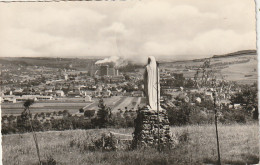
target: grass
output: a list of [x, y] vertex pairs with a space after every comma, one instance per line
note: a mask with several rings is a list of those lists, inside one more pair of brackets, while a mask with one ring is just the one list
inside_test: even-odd
[[[108, 98], [104, 98], [104, 104], [109, 107], [111, 107], [112, 111], [113, 112], [117, 112], [118, 109], [125, 110], [125, 107], [129, 108], [127, 109], [129, 110], [134, 107], [138, 107], [136, 106], [135, 106], [137, 103], [137, 99], [138, 101], [139, 97], [121, 96], [115, 96]], [[99, 100], [97, 99], [94, 104], [90, 104], [90, 105], [86, 107], [86, 109], [91, 110], [96, 110], [100, 109], [98, 107]], [[135, 104], [134, 106], [132, 103], [135, 102]]]
[[[89, 110], [98, 110], [99, 99], [95, 98], [92, 100], [95, 102], [91, 103], [87, 103], [83, 102], [76, 103], [72, 102], [73, 103], [63, 102], [45, 102], [41, 103], [37, 102], [31, 106], [31, 111], [34, 115], [36, 113], [47, 112], [55, 112], [62, 111], [66, 109], [67, 110], [72, 114], [74, 114], [78, 112], [80, 108], [87, 107], [84, 109]], [[127, 106], [129, 110], [130, 109], [136, 105], [132, 105], [132, 102], [136, 102], [138, 99], [138, 97], [118, 96], [114, 96], [109, 98], [104, 98], [104, 102], [107, 106], [111, 107], [113, 112], [117, 112], [118, 109], [124, 110]], [[6, 103], [2, 105], [2, 115], [20, 115], [23, 110], [23, 103]]]
[[[73, 114], [78, 112], [80, 108], [92, 103], [66, 103], [56, 102], [58, 103], [52, 102], [46, 102], [42, 103], [36, 102], [36, 103], [32, 105], [30, 109], [33, 114], [37, 113], [46, 112], [44, 113], [51, 112], [56, 112], [66, 110]], [[20, 115], [24, 108], [23, 105], [23, 103], [5, 103], [1, 105], [2, 111], [1, 110], [2, 115]]]
[[[53, 158], [58, 164], [122, 164], [133, 164], [131, 165], [142, 164], [152, 165], [159, 164], [212, 164], [216, 163], [217, 158], [215, 134], [215, 129], [213, 125], [206, 125], [202, 126], [194, 126], [174, 127], [170, 128], [172, 132], [176, 137], [186, 132], [188, 139], [184, 142], [177, 144], [175, 148], [160, 153], [151, 148], [147, 149], [142, 149], [131, 151], [122, 150], [106, 152], [88, 150], [87, 146], [91, 145], [91, 139], [100, 137], [102, 133], [107, 133], [110, 131], [126, 134], [131, 134], [134, 129], [106, 129], [84, 130], [73, 130], [58, 132], [59, 131], [43, 132], [38, 132], [37, 135], [39, 143], [40, 152], [42, 160], [45, 160], [49, 157]], [[259, 161], [258, 124], [248, 124], [246, 125], [219, 125], [219, 133], [221, 156], [222, 164], [247, 164], [245, 163], [254, 164]], [[32, 134], [27, 133], [20, 135], [16, 134], [12, 135], [4, 135], [2, 139], [3, 164], [7, 165], [14, 164], [37, 164], [37, 158], [35, 146], [33, 141]]]

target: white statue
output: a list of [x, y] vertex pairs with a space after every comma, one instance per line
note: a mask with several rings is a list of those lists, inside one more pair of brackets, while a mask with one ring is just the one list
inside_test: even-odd
[[[161, 109], [160, 105], [160, 101], [159, 101], [156, 100], [160, 100], [160, 82], [157, 86], [157, 82], [159, 82], [159, 70], [157, 67], [157, 63], [156, 62], [155, 57], [151, 56], [149, 57], [148, 58], [148, 63], [145, 69], [144, 78], [144, 87], [146, 99], [146, 104], [148, 108], [153, 110], [157, 110], [157, 103], [158, 101], [159, 106], [159, 109]], [[158, 91], [157, 89], [158, 87]]]

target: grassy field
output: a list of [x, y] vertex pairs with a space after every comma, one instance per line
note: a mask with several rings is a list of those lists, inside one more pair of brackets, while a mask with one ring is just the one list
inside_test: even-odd
[[[69, 103], [70, 102], [63, 103], [59, 102], [55, 103], [51, 102], [39, 102], [41, 103], [35, 102], [36, 103], [32, 105], [30, 109], [33, 114], [38, 113], [45, 112], [56, 112], [60, 111], [67, 110], [72, 114], [76, 113], [80, 110], [79, 109], [87, 105], [92, 104], [90, 103], [80, 103], [82, 102], [76, 103], [73, 102]], [[2, 115], [20, 115], [24, 108], [23, 106], [23, 103], [4, 103], [2, 104], [1, 105], [1, 111]]]
[[[196, 126], [174, 127], [171, 128], [172, 133], [177, 136], [186, 132], [188, 139], [185, 143], [176, 144], [176, 147], [170, 150], [159, 153], [154, 149], [141, 149], [132, 151], [126, 150], [113, 151], [109, 152], [94, 151], [90, 151], [84, 147], [91, 143], [91, 138], [100, 137], [102, 133], [107, 133], [111, 131], [125, 134], [129, 134], [133, 133], [133, 129], [106, 129], [84, 130], [72, 130], [60, 132], [38, 132], [37, 135], [39, 143], [40, 152], [42, 161], [51, 156], [58, 164], [79, 164], [77, 165], [86, 164], [117, 164], [121, 165], [130, 164], [134, 165], [139, 164], [192, 164], [207, 164], [216, 162], [217, 156], [215, 134], [215, 130], [213, 125], [207, 125], [203, 126]], [[258, 131], [259, 129], [257, 124], [249, 124], [247, 125], [232, 125], [228, 126], [224, 125], [219, 125], [219, 135], [222, 164], [256, 164], [259, 159], [259, 144]], [[20, 135], [16, 134], [12, 135], [4, 135], [2, 139], [3, 165], [21, 164], [27, 165], [30, 164], [37, 164], [37, 158], [35, 146], [33, 140], [32, 134], [27, 133]], [[70, 145], [74, 142], [78, 145]]]
[[[118, 111], [118, 109], [125, 110], [125, 108], [126, 106], [129, 111], [132, 108], [137, 109], [137, 105], [143, 106], [143, 102], [141, 102], [141, 97], [137, 97], [121, 96], [115, 96], [108, 98], [104, 98], [104, 104], [109, 107], [111, 107], [113, 113]], [[96, 99], [94, 103], [90, 105], [85, 107], [86, 110], [95, 110], [99, 109], [98, 106], [98, 99]]]
[[[255, 82], [257, 82], [257, 56], [255, 55], [246, 55], [242, 56], [235, 56], [231, 57], [213, 58], [211, 60], [211, 64], [222, 63], [227, 63], [223, 65], [220, 66], [225, 68], [220, 69], [222, 75], [226, 77], [224, 78], [229, 81], [235, 81], [240, 84], [251, 84]], [[203, 62], [203, 61], [197, 62], [199, 61], [182, 61], [184, 62], [167, 63], [162, 66], [163, 68], [171, 70], [177, 73], [183, 73], [184, 77], [189, 78], [193, 78], [195, 73], [196, 73], [196, 70], [183, 71], [186, 67], [197, 66], [202, 66]], [[244, 60], [249, 60], [248, 62], [238, 63], [236, 62], [242, 61]], [[226, 64], [229, 63], [231, 64]]]
[[[226, 68], [221, 71], [224, 76], [226, 76], [226, 79], [230, 81], [235, 81], [242, 84], [246, 84], [254, 82], [257, 82], [257, 59], [251, 59], [250, 62], [238, 64], [231, 65], [227, 68]], [[251, 77], [246, 77], [246, 75], [248, 75]]]
[[[98, 106], [99, 100], [98, 98], [94, 98], [92, 103], [82, 102], [53, 102], [55, 101], [49, 102], [36, 102], [32, 105], [30, 109], [33, 114], [37, 113], [46, 112], [56, 112], [60, 111], [67, 110], [72, 114], [78, 113], [79, 109], [84, 107], [85, 110], [99, 110]], [[104, 98], [104, 102], [107, 106], [112, 108], [112, 112], [117, 112], [118, 109], [125, 110], [125, 106], [129, 109], [134, 108], [136, 111], [138, 105], [142, 106], [143, 104], [141, 97], [116, 96], [115, 96], [108, 98]], [[4, 103], [2, 104], [1, 105], [1, 111], [2, 115], [20, 115], [23, 110], [23, 103]]]

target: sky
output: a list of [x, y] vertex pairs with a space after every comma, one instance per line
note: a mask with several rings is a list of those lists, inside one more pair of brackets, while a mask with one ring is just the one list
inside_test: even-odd
[[256, 49], [256, 32], [255, 5], [254, 0], [172, 0], [130, 0], [124, 1], [59, 2], [37, 3], [0, 3], [0, 56], [17, 57], [78, 57], [99, 56], [120, 56], [126, 58], [138, 58], [150, 56], [163, 57], [168, 57], [178, 60], [203, 58], [218, 54], [223, 54], [241, 50], [252, 49]]

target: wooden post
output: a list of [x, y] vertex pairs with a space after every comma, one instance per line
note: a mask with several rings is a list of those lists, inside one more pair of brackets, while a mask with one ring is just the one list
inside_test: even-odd
[[[29, 118], [29, 121], [33, 135], [34, 141], [36, 146], [37, 154], [39, 162], [39, 165], [41, 165], [40, 153], [38, 143], [37, 137], [35, 132], [34, 131], [32, 123], [32, 115], [30, 120]], [[28, 106], [29, 117], [31, 114], [31, 113], [29, 108]]]
[[217, 116], [216, 101], [216, 93], [214, 90], [213, 94], [214, 98], [213, 97], [214, 101], [214, 107], [215, 119], [215, 123], [216, 135], [217, 145], [218, 159], [218, 165], [221, 165], [221, 159], [220, 155], [219, 142], [218, 132], [217, 121]]
[[158, 68], [159, 64], [157, 61], [156, 71], [157, 75], [157, 113], [158, 127], [158, 150], [160, 153], [160, 127], [159, 112], [159, 104], [160, 100], [159, 95], [159, 66]]

